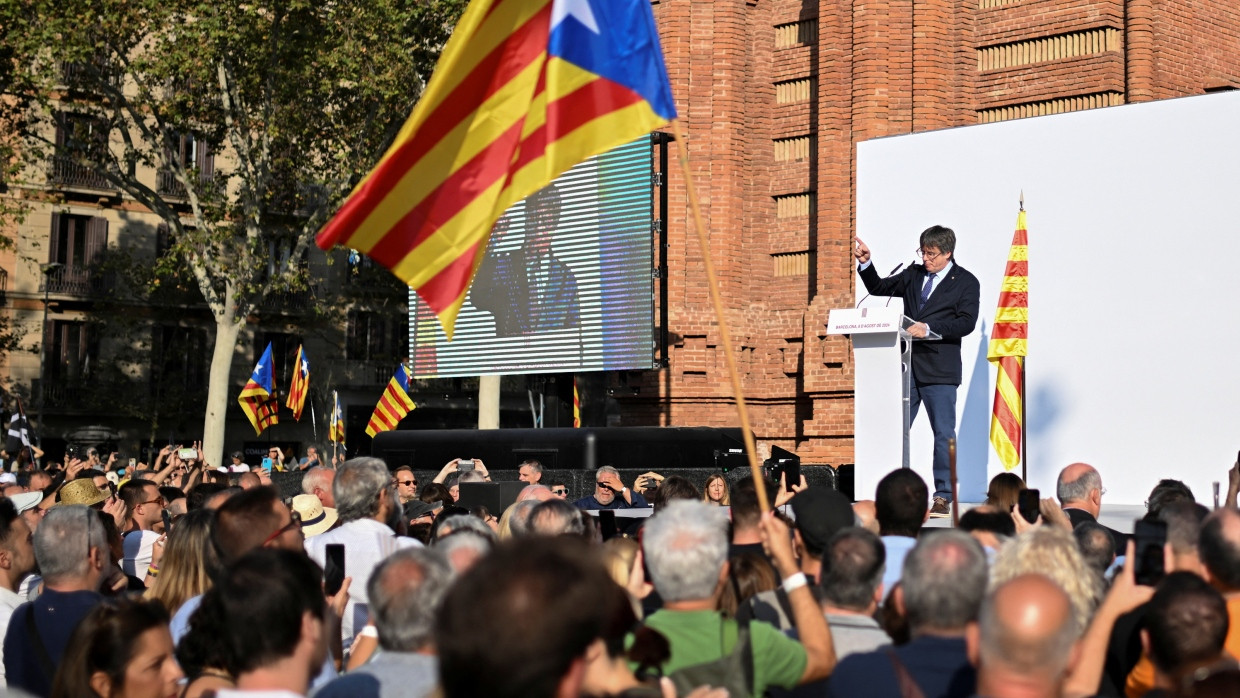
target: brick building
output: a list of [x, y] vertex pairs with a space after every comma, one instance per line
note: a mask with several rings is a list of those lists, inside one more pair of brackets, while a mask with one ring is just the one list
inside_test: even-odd
[[[810, 463], [852, 462], [852, 365], [848, 341], [823, 332], [828, 309], [854, 303], [850, 240], [854, 229], [855, 143], [879, 137], [1234, 89], [1240, 85], [1240, 7], [1226, 0], [913, 0], [907, 4], [876, 0], [652, 0], [673, 87], [688, 139], [691, 165], [709, 231], [755, 433], [762, 442], [795, 450]], [[629, 377], [628, 390], [616, 390], [623, 424], [736, 425], [737, 418], [679, 169], [670, 174], [669, 247], [670, 369]]]

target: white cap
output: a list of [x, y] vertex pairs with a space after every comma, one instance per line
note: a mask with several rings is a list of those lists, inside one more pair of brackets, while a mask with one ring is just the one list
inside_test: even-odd
[[9, 498], [15, 506], [19, 514], [34, 508], [43, 500], [44, 496], [41, 491], [34, 491], [15, 494]]
[[0, 472], [0, 485], [8, 485], [17, 484], [17, 479], [15, 474], [10, 472]]

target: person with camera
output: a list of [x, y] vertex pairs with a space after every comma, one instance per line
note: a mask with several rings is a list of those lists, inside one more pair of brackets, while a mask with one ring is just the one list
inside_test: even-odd
[[596, 486], [594, 493], [573, 502], [578, 508], [588, 510], [638, 508], [646, 508], [650, 505], [641, 494], [633, 491], [626, 487], [621, 480], [617, 469], [609, 465], [600, 467], [596, 472], [595, 478]]
[[435, 477], [432, 482], [443, 484], [447, 481], [450, 476], [473, 470], [481, 473], [484, 478], [488, 480], [490, 477], [489, 472], [481, 459], [476, 458], [470, 459], [465, 459], [457, 458], [447, 463]]

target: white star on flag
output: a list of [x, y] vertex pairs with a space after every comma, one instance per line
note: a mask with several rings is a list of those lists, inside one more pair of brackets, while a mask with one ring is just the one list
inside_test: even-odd
[[569, 16], [573, 16], [584, 26], [596, 34], [600, 34], [600, 30], [588, 0], [553, 0], [551, 23], [552, 31]]

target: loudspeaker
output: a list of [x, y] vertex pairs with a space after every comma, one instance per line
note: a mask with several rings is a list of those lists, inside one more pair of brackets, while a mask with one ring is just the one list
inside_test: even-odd
[[518, 495], [529, 484], [520, 480], [514, 481], [460, 483], [458, 505], [467, 508], [471, 508], [479, 505], [486, 506], [493, 516], [499, 517], [509, 506], [515, 502]]

